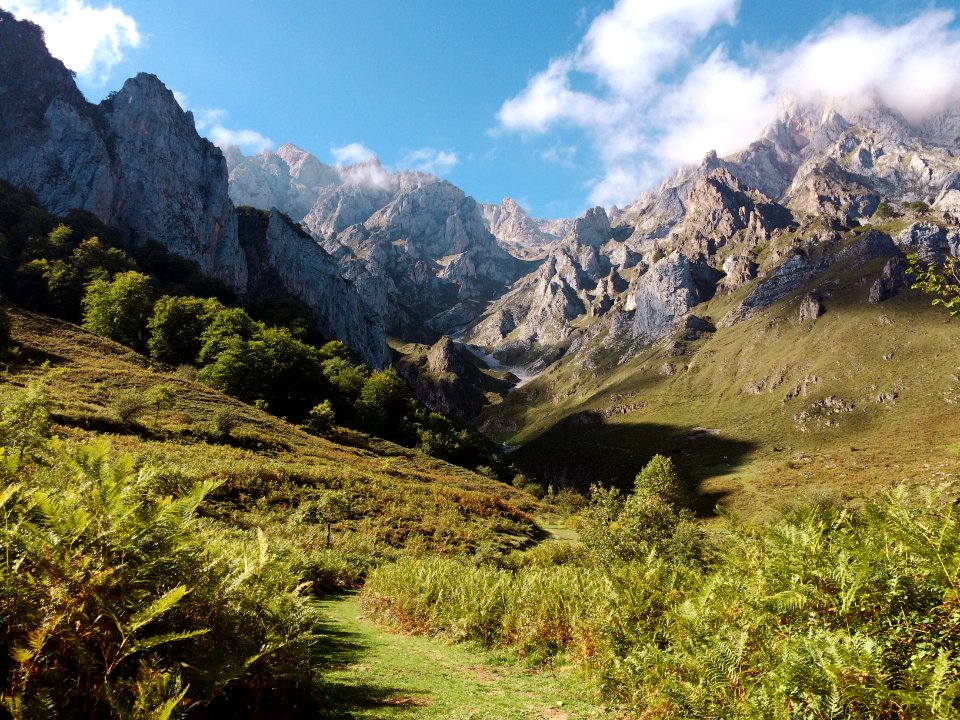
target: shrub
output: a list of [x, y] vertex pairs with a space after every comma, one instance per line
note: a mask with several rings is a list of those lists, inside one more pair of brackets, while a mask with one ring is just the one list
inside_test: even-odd
[[25, 455], [30, 455], [40, 451], [44, 446], [51, 430], [51, 417], [52, 403], [46, 385], [39, 379], [28, 384], [24, 389], [14, 393], [12, 397], [4, 398], [4, 405], [0, 413], [0, 445], [15, 451], [19, 462], [23, 461]]
[[150, 335], [147, 345], [151, 356], [156, 359], [169, 364], [196, 364], [202, 345], [202, 334], [215, 315], [223, 306], [216, 300], [191, 297], [180, 297], [164, 296], [157, 301], [147, 325]]
[[212, 431], [217, 437], [224, 438], [229, 438], [231, 434], [238, 424], [238, 417], [231, 409], [222, 408], [215, 411], [212, 417]]
[[197, 368], [195, 366], [188, 364], [182, 364], [177, 366], [176, 371], [176, 376], [185, 381], [193, 382], [197, 380], [198, 372]]
[[581, 538], [585, 546], [592, 550], [602, 562], [628, 561], [641, 558], [653, 551], [670, 556], [696, 560], [703, 552], [702, 533], [697, 529], [690, 511], [682, 507], [685, 501], [681, 480], [671, 459], [656, 454], [636, 477], [634, 493], [625, 496], [618, 490], [593, 486], [590, 504], [580, 513]]
[[333, 427], [335, 420], [335, 414], [332, 404], [329, 400], [325, 400], [312, 408], [309, 414], [306, 426], [310, 432], [322, 435], [328, 432]]
[[5, 610], [0, 639], [7, 660], [0, 664], [0, 698], [13, 717], [184, 717], [219, 717], [270, 712], [311, 695], [310, 661], [317, 615], [306, 599], [299, 596], [294, 575], [272, 560], [262, 534], [257, 542], [231, 541], [205, 533], [195, 513], [210, 486], [200, 485], [177, 497], [155, 493], [158, 477], [147, 469], [136, 469], [128, 457], [113, 458], [104, 444], [73, 448], [53, 446], [50, 467], [20, 466], [16, 482], [0, 490], [5, 522], [0, 528], [0, 606]]
[[140, 417], [146, 409], [147, 405], [143, 396], [139, 391], [130, 389], [120, 392], [114, 399], [112, 405], [113, 413], [120, 422], [126, 425], [132, 424], [136, 419]]
[[149, 276], [133, 271], [118, 274], [111, 282], [99, 277], [88, 284], [82, 303], [84, 312], [83, 326], [95, 333], [135, 349], [143, 348], [145, 330], [152, 306]]
[[634, 494], [656, 499], [675, 509], [679, 509], [687, 504], [686, 492], [677, 470], [671, 458], [658, 454], [649, 461], [635, 478]]
[[889, 219], [897, 216], [897, 214], [894, 208], [887, 201], [881, 201], [878, 205], [873, 214], [874, 217], [881, 219]]
[[163, 410], [170, 409], [174, 407], [176, 396], [176, 392], [174, 388], [167, 384], [160, 384], [151, 387], [147, 392], [145, 396], [145, 400], [146, 404], [153, 407], [155, 412], [154, 424], [159, 423], [159, 413]]

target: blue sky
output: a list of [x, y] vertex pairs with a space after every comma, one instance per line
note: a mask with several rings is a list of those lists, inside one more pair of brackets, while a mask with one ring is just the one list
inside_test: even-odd
[[157, 74], [196, 115], [201, 131], [219, 141], [240, 140], [247, 151], [292, 141], [327, 162], [350, 161], [370, 149], [388, 168], [419, 167], [439, 173], [484, 203], [512, 196], [539, 217], [575, 216], [592, 204], [623, 204], [682, 162], [694, 161], [712, 148], [728, 153], [749, 142], [775, 111], [773, 98], [785, 90], [813, 98], [838, 93], [850, 98], [874, 91], [877, 78], [894, 78], [886, 101], [906, 112], [922, 113], [960, 97], [960, 48], [954, 3], [731, 0], [606, 0], [486, 0], [480, 4], [453, 0], [353, 0], [268, 3], [198, 0], [0, 0], [0, 5], [44, 24], [53, 50], [78, 73], [82, 90], [95, 102], [139, 70]]

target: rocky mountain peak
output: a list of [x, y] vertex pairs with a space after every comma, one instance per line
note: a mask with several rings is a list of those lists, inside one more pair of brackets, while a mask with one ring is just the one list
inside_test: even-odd
[[587, 210], [584, 215], [574, 221], [573, 225], [566, 238], [576, 244], [593, 247], [599, 247], [611, 239], [612, 233], [609, 219], [605, 210], [601, 207], [595, 207]]
[[791, 213], [758, 191], [749, 192], [725, 167], [717, 167], [699, 178], [690, 190], [687, 201], [687, 211], [681, 224], [675, 232], [685, 252], [695, 255], [699, 253], [713, 255], [737, 236], [748, 249], [768, 240], [773, 230], [788, 227], [792, 221]]
[[191, 114], [182, 110], [171, 92], [156, 76], [141, 73], [125, 82], [121, 90], [101, 103], [99, 109], [108, 127], [106, 139], [111, 149], [116, 172], [114, 201], [109, 220], [131, 230], [134, 241], [159, 240], [172, 251], [197, 261], [205, 271], [226, 281], [234, 287], [245, 288], [246, 272], [244, 258], [238, 243], [234, 208], [229, 198], [227, 165], [220, 149], [197, 134]]
[[549, 246], [557, 241], [568, 232], [572, 221], [564, 220], [553, 221], [533, 218], [515, 200], [505, 197], [500, 204], [487, 204], [481, 206], [482, 215], [488, 229], [494, 236], [501, 247], [514, 256], [525, 259], [538, 259], [544, 256]]
[[290, 143], [286, 143], [280, 146], [276, 154], [286, 165], [291, 179], [307, 187], [319, 187], [335, 183], [339, 179], [339, 175], [333, 167], [323, 164], [312, 154]]
[[221, 151], [196, 133], [192, 116], [181, 109], [173, 95], [157, 77], [142, 72], [97, 106], [88, 103], [76, 87], [71, 73], [45, 49], [40, 28], [0, 10], [0, 176], [15, 185], [31, 187], [48, 210], [60, 214], [74, 208], [90, 211], [104, 221], [124, 229], [134, 243], [157, 239], [173, 251], [197, 262], [204, 271], [242, 290], [246, 284], [246, 268], [238, 245], [233, 207], [227, 195], [227, 168]]

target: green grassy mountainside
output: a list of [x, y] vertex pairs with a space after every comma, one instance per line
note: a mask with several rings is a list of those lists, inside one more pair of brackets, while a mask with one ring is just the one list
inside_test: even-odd
[[[43, 380], [53, 401], [54, 432], [74, 441], [106, 436], [117, 451], [131, 453], [138, 461], [172, 468], [184, 476], [184, 483], [209, 480], [220, 483], [207, 508], [212, 515], [237, 527], [259, 527], [306, 550], [323, 550], [326, 529], [323, 519], [309, 514], [311, 506], [328, 491], [345, 492], [350, 510], [335, 524], [334, 533], [352, 538], [365, 553], [381, 554], [409, 544], [437, 552], [472, 551], [486, 547], [506, 549], [527, 546], [538, 533], [534, 520], [517, 506], [529, 507], [535, 500], [509, 486], [411, 450], [342, 427], [328, 439], [314, 435], [175, 372], [120, 345], [101, 338], [68, 323], [32, 313], [12, 311], [12, 337], [18, 348], [17, 357], [8, 365], [0, 389], [5, 395], [35, 379]], [[155, 412], [149, 407], [133, 422], [123, 422], [117, 416], [117, 403], [132, 394], [143, 397], [157, 384], [171, 385], [176, 392], [173, 407]], [[222, 433], [225, 415], [228, 433]]]
[[[824, 496], [845, 499], [901, 481], [948, 479], [960, 470], [960, 407], [960, 324], [921, 293], [905, 289], [878, 305], [867, 302], [870, 286], [883, 269], [883, 259], [862, 263], [852, 259], [837, 263], [758, 315], [725, 328], [719, 321], [751, 291], [752, 284], [698, 306], [695, 314], [718, 325], [716, 332], [690, 336], [680, 331], [633, 355], [600, 340], [554, 366], [483, 416], [487, 426], [501, 429], [496, 439], [522, 446], [511, 459], [556, 487], [571, 485], [585, 490], [592, 482], [625, 486], [652, 455], [659, 452], [671, 455], [696, 487], [699, 510], [709, 513], [718, 504], [746, 515], [763, 514], [788, 500]], [[825, 312], [816, 319], [800, 320], [800, 304], [809, 293], [820, 296]], [[845, 233], [846, 244], [856, 243], [857, 233]]]

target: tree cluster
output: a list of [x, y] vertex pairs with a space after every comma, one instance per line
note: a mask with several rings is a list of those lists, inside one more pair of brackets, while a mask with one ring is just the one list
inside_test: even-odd
[[[232, 295], [220, 282], [203, 277], [195, 263], [171, 254], [155, 241], [136, 246], [125, 245], [119, 233], [85, 212], [72, 212], [62, 221], [43, 211], [29, 192], [19, 191], [0, 181], [0, 289], [17, 305], [71, 321], [166, 364], [196, 366], [198, 379], [235, 397], [323, 434], [339, 425], [353, 428], [412, 447], [465, 467], [493, 466], [504, 480], [513, 475], [493, 445], [477, 433], [419, 405], [394, 369], [372, 370], [356, 360], [343, 342], [307, 342], [317, 337], [301, 307], [295, 301], [264, 303], [254, 310], [237, 306]], [[0, 310], [0, 350], [5, 338], [5, 316]]]

